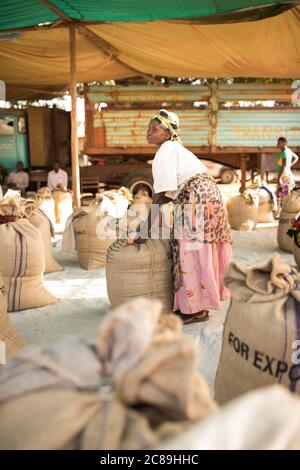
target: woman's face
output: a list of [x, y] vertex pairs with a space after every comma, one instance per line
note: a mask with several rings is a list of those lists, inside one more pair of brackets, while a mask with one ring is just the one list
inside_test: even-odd
[[151, 120], [148, 126], [147, 134], [146, 139], [147, 137], [147, 142], [154, 145], [159, 146], [161, 145], [168, 140], [170, 140], [171, 135], [170, 131], [163, 129], [163, 127], [155, 120]]

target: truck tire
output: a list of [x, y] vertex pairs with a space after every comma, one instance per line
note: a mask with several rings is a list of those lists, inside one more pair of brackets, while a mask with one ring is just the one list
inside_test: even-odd
[[150, 168], [148, 169], [143, 169], [130, 175], [126, 176], [122, 182], [122, 186], [123, 185], [129, 188], [133, 194], [133, 195], [137, 193], [138, 190], [142, 188], [147, 190], [151, 198], [153, 195], [153, 186], [152, 169]]
[[220, 179], [222, 184], [230, 184], [236, 181], [236, 174], [234, 170], [229, 168], [221, 168], [220, 173]]

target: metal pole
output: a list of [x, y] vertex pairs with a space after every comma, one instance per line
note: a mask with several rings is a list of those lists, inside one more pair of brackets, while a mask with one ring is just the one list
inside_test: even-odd
[[77, 122], [77, 81], [76, 58], [76, 30], [74, 26], [70, 24], [69, 31], [70, 61], [70, 75], [71, 73], [70, 91], [72, 104], [71, 115], [71, 140], [72, 174], [72, 179], [73, 201], [75, 207], [80, 207], [80, 174], [79, 170], [78, 149]]

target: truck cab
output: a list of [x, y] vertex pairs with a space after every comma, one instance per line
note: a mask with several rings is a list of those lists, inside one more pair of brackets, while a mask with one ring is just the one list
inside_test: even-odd
[[0, 112], [0, 165], [4, 167], [9, 172], [15, 169], [18, 161], [22, 161], [26, 169], [29, 165], [28, 134], [27, 131], [27, 123], [26, 112], [20, 110], [2, 109]]

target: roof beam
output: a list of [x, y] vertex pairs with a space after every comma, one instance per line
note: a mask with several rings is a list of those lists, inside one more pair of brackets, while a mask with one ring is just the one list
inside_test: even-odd
[[161, 82], [157, 80], [150, 75], [144, 73], [128, 65], [124, 62], [118, 57], [119, 51], [106, 41], [92, 31], [88, 29], [85, 25], [79, 22], [75, 21], [59, 9], [48, 0], [39, 0], [39, 2], [43, 4], [49, 8], [55, 13], [63, 20], [72, 25], [94, 45], [100, 49], [102, 53], [109, 57], [114, 59], [118, 63], [124, 67], [126, 67], [130, 73], [134, 73], [143, 78], [157, 84], [161, 84]]

